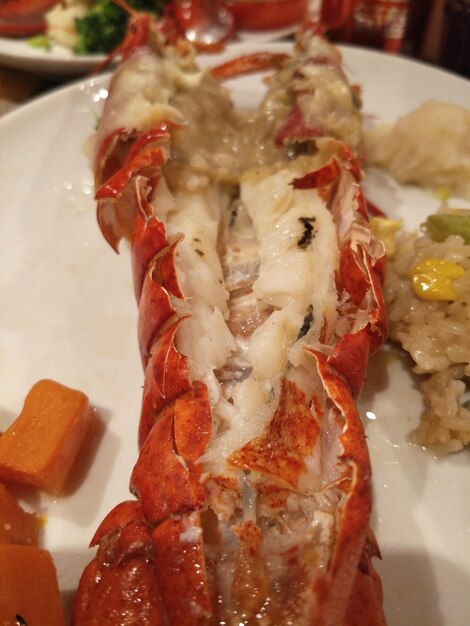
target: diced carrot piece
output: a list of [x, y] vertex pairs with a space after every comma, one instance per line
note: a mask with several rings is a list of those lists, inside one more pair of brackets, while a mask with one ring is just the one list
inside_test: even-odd
[[74, 463], [85, 438], [90, 422], [89, 402], [87, 396], [80, 391], [72, 389], [52, 380], [45, 379], [39, 381], [32, 387], [25, 400], [24, 406], [19, 416], [0, 438], [0, 480], [31, 485], [54, 494], [61, 494], [66, 487]]
[[14, 626], [19, 623], [24, 623], [28, 626], [65, 626], [56, 572], [51, 556], [48, 551], [36, 547], [8, 544], [2, 544], [0, 550], [0, 624], [7, 626]]
[[38, 543], [39, 530], [40, 526], [38, 515], [26, 512], [17, 502], [13, 496], [4, 485], [0, 483], [0, 544], [9, 543], [36, 546]]

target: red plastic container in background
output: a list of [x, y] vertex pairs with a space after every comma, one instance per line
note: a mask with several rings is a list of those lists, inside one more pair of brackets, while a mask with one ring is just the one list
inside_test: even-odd
[[308, 0], [227, 0], [226, 3], [234, 15], [236, 28], [246, 30], [266, 30], [277, 29], [287, 27], [300, 22], [306, 16], [308, 7]]
[[323, 0], [321, 11], [321, 20], [326, 27], [328, 35], [335, 41], [350, 43], [376, 48], [389, 52], [400, 52], [404, 40], [411, 0]]
[[13, 37], [26, 37], [44, 32], [46, 25], [44, 15], [53, 5], [58, 4], [59, 0], [0, 0], [0, 36]]

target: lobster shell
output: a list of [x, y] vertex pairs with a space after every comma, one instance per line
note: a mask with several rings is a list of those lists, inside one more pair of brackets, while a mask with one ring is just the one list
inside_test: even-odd
[[[314, 70], [319, 69], [347, 89], [338, 52], [318, 36], [313, 25], [301, 27], [293, 55], [275, 74], [260, 110], [277, 100], [271, 94], [287, 90], [289, 103], [266, 132], [276, 159], [234, 181], [231, 172], [206, 168], [202, 174], [184, 162], [181, 143], [190, 123], [177, 105], [179, 87], [199, 99], [194, 87], [207, 79], [212, 97], [218, 93], [213, 78], [200, 76], [191, 59], [178, 57], [156, 31], [152, 45], [129, 55], [114, 75], [98, 134], [95, 167], [99, 224], [107, 241], [117, 250], [121, 237], [129, 238], [139, 315], [138, 333], [144, 376], [138, 456], [129, 484], [136, 499], [118, 504], [102, 522], [91, 543], [99, 548], [81, 578], [74, 606], [73, 624], [168, 624], [185, 626], [224, 624], [322, 626], [384, 624], [380, 581], [370, 561], [380, 553], [368, 525], [372, 503], [369, 456], [356, 401], [364, 381], [369, 355], [380, 346], [388, 332], [381, 288], [384, 272], [384, 249], [371, 235], [360, 180], [358, 114], [351, 95], [347, 138], [339, 126], [316, 113]], [[299, 233], [288, 238], [289, 263], [310, 268], [317, 283], [313, 296], [308, 274], [291, 275], [278, 290], [263, 276], [277, 259], [279, 224], [271, 215], [280, 216], [284, 229]], [[263, 359], [246, 343], [269, 342], [270, 323], [289, 345]], [[126, 92], [129, 76], [136, 85], [155, 81], [141, 110], [133, 108], [139, 93]], [[259, 426], [247, 423], [248, 434], [229, 417], [235, 414], [242, 423], [254, 402]], [[259, 188], [276, 188], [286, 201], [267, 203]], [[191, 204], [180, 212], [188, 193], [185, 177], [194, 175], [196, 182]], [[243, 257], [257, 237], [261, 249], [255, 263]], [[211, 352], [211, 333], [224, 344]], [[212, 204], [214, 188], [223, 210]]]

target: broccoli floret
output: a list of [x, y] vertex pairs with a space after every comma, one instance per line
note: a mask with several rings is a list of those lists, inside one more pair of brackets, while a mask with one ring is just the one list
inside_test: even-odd
[[[95, 0], [86, 16], [75, 21], [78, 40], [74, 50], [76, 54], [97, 53], [107, 53], [114, 49], [122, 40], [126, 32], [128, 17], [126, 12], [110, 0]], [[129, 5], [137, 9], [155, 14], [161, 14], [166, 0], [128, 0]]]

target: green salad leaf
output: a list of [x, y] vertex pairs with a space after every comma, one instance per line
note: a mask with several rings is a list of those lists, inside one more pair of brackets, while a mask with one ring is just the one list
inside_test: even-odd
[[52, 47], [51, 41], [48, 36], [43, 34], [39, 34], [28, 39], [28, 43], [31, 47], [45, 50], [50, 51]]
[[[126, 32], [128, 17], [126, 12], [110, 0], [95, 0], [86, 16], [76, 20], [75, 24], [78, 37], [78, 41], [74, 50], [76, 54], [99, 53], [108, 53], [116, 47], [123, 39]], [[136, 9], [159, 15], [166, 4], [166, 0], [128, 0], [128, 4]]]
[[425, 223], [424, 228], [429, 237], [435, 241], [440, 242], [445, 241], [448, 236], [455, 235], [460, 235], [466, 244], [470, 244], [470, 211], [462, 210], [457, 210], [450, 214], [442, 213], [434, 214], [428, 217]]

